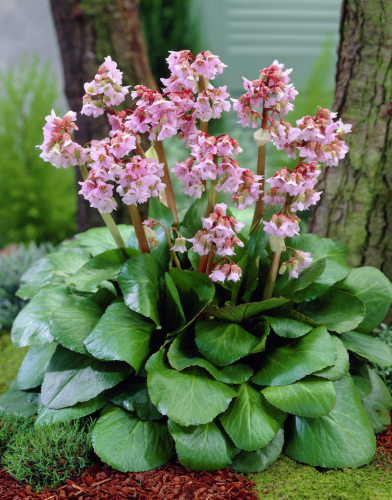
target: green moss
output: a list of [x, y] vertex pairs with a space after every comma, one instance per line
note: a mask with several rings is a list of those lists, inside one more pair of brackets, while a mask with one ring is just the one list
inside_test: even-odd
[[7, 332], [2, 331], [0, 334], [0, 395], [7, 391], [10, 383], [16, 377], [18, 369], [28, 349], [27, 347], [18, 349], [13, 346], [10, 336]]
[[252, 475], [249, 478], [257, 483], [256, 488], [259, 498], [270, 500], [279, 498], [300, 500], [307, 499], [316, 500], [320, 499], [347, 500], [390, 500], [392, 496], [392, 467], [384, 458], [379, 455], [374, 458], [370, 464], [356, 469], [329, 469], [317, 468], [302, 464], [282, 454], [276, 462], [264, 472]]

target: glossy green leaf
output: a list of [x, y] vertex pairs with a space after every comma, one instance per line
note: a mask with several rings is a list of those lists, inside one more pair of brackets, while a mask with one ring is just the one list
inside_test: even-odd
[[313, 329], [313, 327], [309, 325], [293, 319], [287, 318], [271, 317], [267, 316], [263, 316], [275, 332], [277, 334], [282, 337], [289, 338], [296, 338], [300, 337], [304, 335]]
[[41, 346], [32, 346], [27, 353], [22, 362], [17, 375], [17, 382], [19, 389], [24, 390], [35, 388], [42, 384], [46, 370], [57, 345], [54, 341], [52, 343]]
[[[164, 229], [159, 225], [154, 228], [156, 232], [156, 238], [159, 243], [157, 249], [151, 249], [151, 253], [156, 262], [159, 277], [163, 277], [169, 265], [170, 257], [169, 249]], [[167, 229], [173, 226], [173, 216], [171, 210], [157, 199], [156, 197], [152, 197], [149, 201], [148, 217], [159, 221], [164, 224]]]
[[34, 416], [38, 410], [40, 402], [39, 393], [35, 392], [28, 392], [22, 391], [17, 388], [16, 383], [12, 383], [9, 390], [0, 397], [0, 411], [14, 414], [18, 414], [24, 417]]
[[89, 254], [81, 249], [66, 251], [54, 252], [40, 259], [32, 265], [26, 273], [21, 277], [21, 285], [16, 294], [23, 299], [32, 299], [39, 292], [45, 288], [49, 287], [53, 287], [64, 284], [66, 277], [73, 274], [89, 260]]
[[372, 370], [368, 367], [366, 367], [368, 372], [372, 388], [371, 392], [362, 399], [362, 403], [375, 434], [383, 432], [387, 430], [391, 422], [392, 400], [392, 396], [387, 387], [379, 376]]
[[282, 296], [287, 298], [291, 298], [298, 292], [308, 287], [318, 279], [324, 273], [326, 266], [326, 259], [318, 260], [314, 262], [300, 274], [298, 278], [289, 280], [287, 272], [277, 280], [274, 290], [274, 296]]
[[247, 265], [244, 274], [244, 282], [245, 280], [243, 299], [245, 302], [249, 302], [253, 293], [257, 288], [258, 280], [259, 262], [261, 254], [267, 245], [269, 240], [269, 235], [264, 230], [262, 226], [259, 226], [257, 230], [253, 234], [249, 236], [249, 244]]
[[129, 308], [153, 320], [158, 327], [160, 325], [158, 307], [159, 296], [158, 289], [158, 280], [154, 258], [149, 254], [142, 254], [131, 259], [124, 265], [119, 275], [118, 280], [121, 290], [123, 293], [125, 302]]
[[85, 402], [75, 404], [74, 406], [57, 410], [47, 408], [44, 405], [39, 412], [36, 420], [35, 421], [35, 425], [50, 425], [59, 422], [66, 422], [78, 419], [90, 415], [96, 411], [101, 409], [107, 402], [107, 401], [103, 393], [90, 400]]
[[112, 407], [101, 416], [94, 427], [92, 435], [94, 451], [102, 460], [121, 472], [134, 471], [144, 471], [154, 469], [168, 462], [175, 455], [174, 442], [170, 435], [165, 421], [143, 421], [120, 407]]
[[260, 392], [258, 389], [249, 384], [243, 384], [238, 387], [238, 396], [233, 401], [227, 411], [219, 417], [222, 424], [225, 430], [238, 448], [248, 451], [255, 451], [267, 445], [282, 426], [286, 418], [286, 413], [271, 405]]
[[357, 326], [356, 330], [361, 333], [367, 334], [376, 328], [382, 321], [387, 313], [392, 301], [392, 285], [388, 278], [379, 270], [375, 268], [366, 266], [361, 268], [351, 269], [349, 274], [343, 282], [338, 284], [339, 288], [348, 292], [356, 296], [364, 302], [366, 307], [366, 318]]
[[195, 201], [190, 207], [186, 213], [182, 222], [179, 229], [181, 234], [186, 238], [193, 238], [199, 229], [202, 229], [202, 217], [205, 217], [207, 208], [208, 198], [206, 194], [203, 194], [201, 198]]
[[181, 464], [195, 471], [213, 471], [221, 469], [228, 466], [231, 462], [235, 454], [236, 450], [235, 446], [221, 429], [214, 421], [200, 426], [194, 426], [182, 427], [173, 421], [169, 420], [168, 425], [169, 431], [174, 439], [178, 458]]
[[298, 311], [318, 323], [324, 325], [330, 330], [340, 333], [355, 329], [362, 321], [365, 316], [366, 312], [364, 303], [359, 299], [353, 295], [338, 289], [331, 289], [314, 300], [298, 305]]
[[74, 285], [79, 291], [92, 291], [98, 287], [103, 281], [117, 279], [119, 273], [126, 261], [130, 258], [140, 254], [140, 252], [132, 248], [127, 248], [123, 249], [116, 249], [108, 250], [96, 256], [85, 264], [73, 275], [66, 278], [65, 283]]
[[207, 309], [207, 313], [219, 319], [235, 323], [242, 323], [256, 316], [260, 315], [265, 311], [277, 308], [289, 302], [286, 298], [272, 298], [270, 299], [259, 302], [243, 304], [236, 306], [226, 306], [220, 309], [211, 307]]
[[124, 363], [116, 362], [103, 362], [87, 356], [73, 352], [59, 345], [56, 350], [52, 358], [44, 378], [41, 395], [42, 403], [46, 406], [53, 409], [59, 409], [75, 405], [76, 403], [88, 401], [104, 391], [116, 385], [128, 375], [132, 369]]
[[372, 385], [369, 377], [367, 371], [367, 367], [365, 366], [363, 367], [365, 373], [363, 373], [356, 375], [351, 375], [351, 377], [354, 383], [358, 393], [361, 399], [368, 395], [372, 392]]
[[283, 429], [280, 429], [271, 441], [264, 447], [256, 451], [249, 452], [242, 449], [239, 454], [235, 457], [230, 467], [236, 471], [245, 473], [260, 472], [264, 470], [276, 460], [282, 451], [284, 440], [284, 434]]
[[331, 411], [334, 406], [336, 398], [336, 392], [333, 382], [310, 376], [289, 385], [274, 387], [267, 387], [261, 391], [269, 403], [283, 411], [297, 415], [313, 418], [317, 418], [325, 415]]
[[165, 275], [166, 290], [165, 303], [165, 323], [169, 331], [173, 333], [177, 333], [183, 329], [186, 323], [185, 315], [182, 307], [181, 302], [178, 291], [172, 279], [167, 272]]
[[337, 358], [334, 365], [323, 369], [314, 373], [314, 375], [327, 379], [334, 382], [340, 380], [348, 373], [349, 369], [349, 357], [347, 351], [344, 346], [340, 339], [336, 336], [332, 334], [331, 339], [337, 352]]
[[356, 467], [366, 464], [370, 461], [376, 450], [376, 441], [372, 429], [354, 385], [349, 375], [334, 383], [337, 396], [335, 405], [332, 411], [327, 415], [316, 419], [296, 416], [291, 417], [288, 421], [288, 431], [285, 452], [292, 458], [311, 465], [331, 468]]
[[14, 321], [11, 332], [11, 337], [15, 347], [20, 347], [36, 345], [44, 345], [53, 341], [53, 336], [51, 335], [49, 327], [51, 314], [65, 303], [69, 293], [69, 288], [64, 285], [51, 289], [45, 289], [40, 292], [23, 308]]
[[227, 366], [218, 368], [201, 356], [196, 346], [193, 335], [185, 329], [174, 340], [168, 352], [168, 360], [173, 368], [180, 371], [191, 366], [198, 366], [205, 369], [218, 381], [229, 384], [240, 384], [246, 382], [253, 374], [252, 368], [245, 364], [234, 364]]
[[386, 366], [392, 366], [392, 357], [391, 350], [387, 344], [379, 339], [372, 336], [350, 331], [343, 334], [340, 337], [346, 349], [354, 352], [376, 363]]
[[166, 415], [177, 423], [184, 426], [205, 424], [210, 422], [220, 413], [226, 410], [231, 400], [237, 393], [230, 387], [213, 379], [200, 368], [189, 368], [181, 372], [171, 369], [166, 359], [166, 350], [160, 350], [151, 357], [145, 366], [148, 373], [148, 390], [153, 403], [163, 415]]
[[[90, 229], [79, 235], [79, 239], [81, 246], [94, 256], [94, 257], [108, 250], [114, 249], [118, 248], [108, 228], [106, 227], [99, 227]], [[134, 234], [134, 230], [133, 226], [118, 224], [117, 227], [126, 245], [131, 235]]]
[[186, 319], [187, 324], [191, 323], [204, 309], [213, 299], [215, 292], [215, 288], [211, 280], [205, 274], [191, 271], [185, 271], [175, 268], [170, 271], [170, 276], [174, 283], [178, 291], [180, 299]]
[[107, 361], [125, 361], [133, 367], [138, 372], [150, 353], [150, 347], [152, 335], [156, 328], [155, 324], [140, 314], [132, 310], [123, 302], [121, 298], [118, 298], [109, 306], [94, 328], [84, 342], [88, 352], [99, 359]]
[[337, 357], [336, 350], [330, 336], [325, 327], [318, 327], [299, 339], [289, 341], [285, 346], [271, 349], [262, 354], [261, 353], [259, 366], [263, 367], [255, 374], [252, 380], [255, 384], [277, 386], [290, 384], [325, 367], [334, 365]]

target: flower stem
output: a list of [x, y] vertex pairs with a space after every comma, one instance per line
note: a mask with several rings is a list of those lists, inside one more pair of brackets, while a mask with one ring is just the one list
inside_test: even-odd
[[[256, 203], [255, 208], [254, 215], [252, 223], [252, 231], [256, 230], [260, 223], [260, 221], [263, 215], [264, 205], [263, 196], [264, 198], [265, 169], [266, 149], [266, 145], [264, 145], [259, 147], [258, 154], [257, 171], [257, 175], [262, 175], [263, 177], [261, 180], [260, 186], [262, 190]], [[261, 127], [263, 130], [267, 130], [268, 120], [268, 110], [263, 108], [262, 122]]]
[[150, 253], [149, 247], [142, 222], [139, 210], [137, 206], [133, 204], [128, 206], [132, 221], [135, 231], [141, 252], [142, 253]]
[[173, 217], [174, 225], [177, 226], [179, 225], [179, 221], [174, 193], [169, 173], [166, 154], [162, 141], [157, 140], [155, 143], [155, 149], [160, 163], [164, 163], [164, 172], [163, 181], [166, 185], [165, 192], [168, 206], [172, 213]]
[[263, 300], [269, 299], [273, 296], [273, 292], [277, 276], [281, 256], [281, 252], [273, 252], [272, 258], [268, 276], [267, 281], [264, 292]]
[[[209, 217], [213, 210], [216, 202], [217, 195], [217, 191], [214, 189], [217, 184], [217, 179], [215, 180], [211, 180], [210, 189], [209, 193], [206, 213], [206, 217]], [[207, 264], [208, 263], [209, 255], [200, 256], [197, 271], [202, 273], [206, 272]], [[216, 157], [213, 161], [217, 164], [218, 159]]]
[[[200, 76], [199, 80], [198, 81], [198, 89], [199, 93], [201, 93], [205, 90], [206, 90], [208, 84], [208, 80], [207, 83], [207, 85], [203, 76]], [[200, 120], [200, 130], [205, 133], [208, 134], [208, 121], [204, 121]]]
[[[175, 251], [173, 249], [172, 251], [173, 244], [170, 237], [169, 230], [162, 224], [160, 224], [163, 229], [164, 229], [166, 238], [169, 248], [171, 254], [175, 265], [177, 268], [181, 269], [181, 264], [177, 255]], [[177, 232], [178, 232], [176, 228], [174, 228]]]
[[[102, 218], [110, 232], [118, 248], [125, 248], [126, 246], [120, 232], [119, 231], [117, 226], [112, 217], [109, 213], [100, 213]], [[86, 181], [88, 177], [88, 171], [86, 165], [79, 166], [80, 172], [84, 181]]]
[[215, 253], [216, 252], [210, 251], [207, 262], [206, 271], [207, 276], [209, 276], [212, 272], [214, 267]]

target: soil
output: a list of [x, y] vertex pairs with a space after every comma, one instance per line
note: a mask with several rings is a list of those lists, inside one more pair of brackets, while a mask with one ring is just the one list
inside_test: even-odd
[[[384, 452], [387, 455], [391, 456], [392, 459], [392, 422], [391, 424], [387, 430], [382, 433], [381, 433], [376, 436], [377, 440], [377, 448], [381, 448]], [[391, 419], [392, 417], [392, 411], [391, 413]]]

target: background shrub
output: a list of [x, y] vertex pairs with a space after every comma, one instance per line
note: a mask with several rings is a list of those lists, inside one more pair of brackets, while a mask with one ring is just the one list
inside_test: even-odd
[[[377, 337], [388, 345], [392, 350], [392, 326], [388, 326], [383, 323], [371, 334], [376, 337]], [[392, 367], [388, 367], [380, 365], [374, 363], [370, 363], [372, 367], [381, 377], [384, 381], [388, 387], [392, 394]]]

